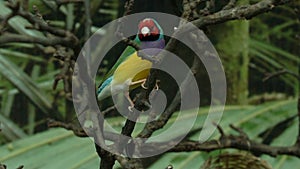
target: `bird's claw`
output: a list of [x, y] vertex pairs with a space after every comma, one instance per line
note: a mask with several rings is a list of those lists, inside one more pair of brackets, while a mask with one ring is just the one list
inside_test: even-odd
[[[146, 81], [144, 81], [141, 85], [142, 88], [147, 90], [148, 89], [145, 85]], [[154, 89], [157, 90], [159, 90], [159, 86], [157, 82], [156, 83]]]
[[149, 88], [145, 87], [145, 85], [146, 81], [144, 81], [141, 85], [142, 88], [146, 90]]
[[156, 83], [154, 88], [155, 90], [159, 90], [159, 85]]
[[131, 112], [133, 112], [133, 110], [134, 106], [128, 106], [128, 110]]

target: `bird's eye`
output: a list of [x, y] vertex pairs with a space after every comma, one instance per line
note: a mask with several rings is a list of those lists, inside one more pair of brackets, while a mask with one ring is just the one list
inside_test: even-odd
[[149, 28], [147, 27], [143, 27], [141, 30], [142, 35], [143, 34], [146, 34], [150, 32]]

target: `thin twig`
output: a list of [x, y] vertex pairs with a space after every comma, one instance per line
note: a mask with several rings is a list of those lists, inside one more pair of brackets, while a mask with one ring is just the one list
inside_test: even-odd
[[74, 134], [79, 137], [88, 137], [88, 136], [83, 129], [71, 123], [66, 123], [58, 121], [51, 119], [49, 119], [48, 122], [48, 127], [51, 128], [59, 127], [64, 128], [68, 130], [74, 131], [73, 132]]
[[232, 124], [229, 125], [230, 127], [231, 128], [239, 133], [241, 137], [244, 137], [245, 139], [249, 139], [247, 135], [242, 129], [237, 127]]
[[84, 40], [87, 41], [89, 39], [91, 31], [92, 22], [90, 8], [90, 0], [86, 0], [84, 1], [85, 13], [85, 31]]
[[298, 74], [287, 69], [284, 69], [280, 70], [276, 72], [267, 74], [265, 78], [264, 77], [263, 82], [267, 82], [266, 81], [271, 79], [272, 78], [285, 74], [288, 74], [296, 78], [300, 81], [300, 76]]
[[221, 135], [221, 137], [224, 137], [225, 135], [225, 133], [221, 127], [221, 126], [215, 123], [212, 124], [216, 126], [218, 130]]
[[[202, 28], [206, 26], [218, 24], [223, 23], [227, 21], [233, 20], [250, 19], [253, 17], [271, 10], [275, 7], [293, 1], [291, 0], [264, 0], [259, 2], [252, 5], [246, 5], [233, 8], [229, 10], [222, 10], [213, 14], [208, 15], [200, 18], [191, 22], [199, 28]], [[184, 32], [189, 32], [190, 30], [194, 28], [187, 28]]]

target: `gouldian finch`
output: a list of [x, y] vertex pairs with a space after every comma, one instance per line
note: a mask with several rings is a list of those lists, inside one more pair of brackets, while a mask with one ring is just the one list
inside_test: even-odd
[[[98, 89], [97, 94], [98, 100], [100, 101], [110, 96], [123, 92], [131, 105], [131, 109], [134, 105], [132, 101], [129, 96], [129, 91], [126, 89], [133, 89], [141, 85], [145, 82], [150, 70], [152, 66], [151, 62], [142, 58], [138, 56], [137, 52], [132, 47], [128, 46], [124, 51], [114, 66], [113, 66], [111, 71], [109, 71], [108, 76]], [[140, 45], [141, 50], [146, 54], [150, 56], [154, 56], [158, 54], [165, 46], [165, 42], [163, 34], [163, 30], [156, 20], [150, 18], [146, 18], [139, 22], [138, 27], [138, 31], [134, 41]]]

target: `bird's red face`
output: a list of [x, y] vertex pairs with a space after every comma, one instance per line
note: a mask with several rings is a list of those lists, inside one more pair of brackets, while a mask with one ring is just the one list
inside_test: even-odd
[[158, 39], [160, 35], [160, 31], [159, 29], [153, 20], [149, 18], [146, 18], [139, 23], [138, 28], [138, 35], [140, 40], [143, 41], [153, 41]]

